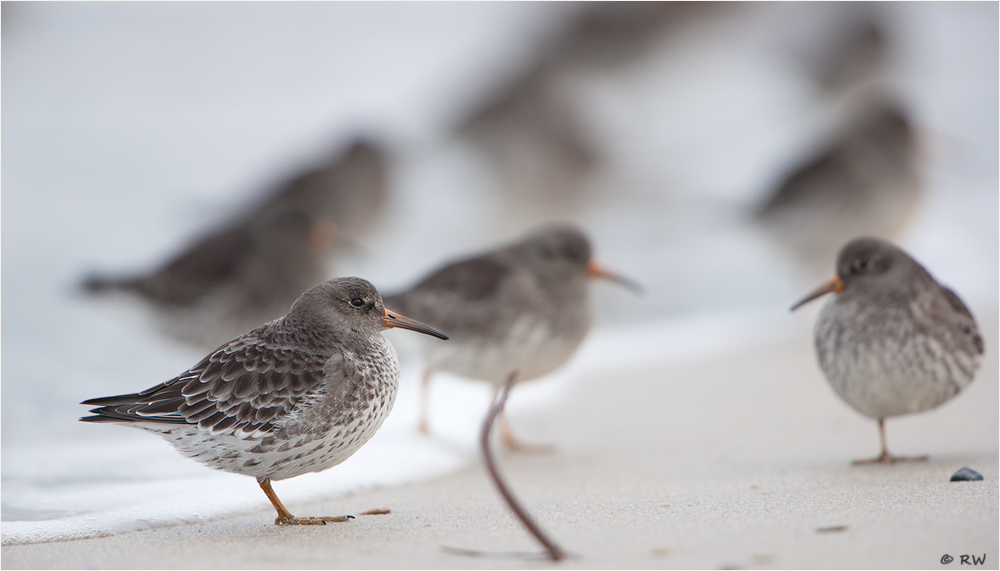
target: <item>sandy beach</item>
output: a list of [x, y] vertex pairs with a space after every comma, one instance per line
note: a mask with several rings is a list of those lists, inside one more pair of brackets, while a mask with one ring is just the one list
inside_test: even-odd
[[[827, 386], [816, 365], [805, 318], [801, 330], [732, 354], [632, 369], [624, 361], [619, 375], [581, 375], [567, 400], [551, 410], [511, 416], [524, 437], [556, 445], [555, 454], [499, 454], [500, 467], [514, 491], [553, 539], [574, 557], [557, 565], [540, 558], [541, 549], [509, 512], [479, 463], [435, 480], [373, 490], [310, 505], [289, 505], [293, 513], [305, 515], [357, 513], [385, 505], [392, 513], [322, 527], [278, 528], [262, 497], [261, 510], [240, 517], [86, 540], [3, 547], [3, 568], [907, 568], [998, 567], [998, 417], [997, 322], [995, 313], [980, 316], [988, 348], [983, 367], [968, 391], [935, 411], [887, 422], [890, 449], [899, 454], [930, 454], [929, 462], [853, 467], [849, 461], [877, 453], [877, 427], [841, 403]], [[986, 477], [980, 482], [949, 482], [950, 475], [967, 465]], [[456, 553], [452, 549], [478, 551], [479, 557]]]
[[[3, 216], [4, 321], [1, 564], [2, 568], [167, 568], [999, 568], [1000, 419], [998, 289], [1000, 282], [997, 3], [680, 3], [676, 21], [650, 35], [643, 49], [624, 31], [605, 57], [584, 61], [558, 54], [588, 53], [558, 39], [579, 22], [585, 4], [517, 2], [3, 2]], [[376, 142], [389, 156], [390, 191], [377, 221], [359, 236], [346, 235], [329, 276], [363, 276], [386, 295], [403, 290], [440, 264], [513, 241], [547, 221], [575, 222], [587, 231], [601, 264], [643, 285], [641, 297], [603, 281], [592, 286], [593, 327], [573, 358], [547, 379], [515, 389], [507, 408], [515, 433], [527, 442], [552, 444], [552, 454], [498, 453], [499, 469], [538, 524], [573, 558], [554, 565], [504, 503], [483, 466], [475, 440], [491, 387], [437, 374], [430, 440], [415, 432], [422, 365], [404, 332], [390, 332], [403, 372], [394, 410], [373, 440], [339, 467], [274, 483], [276, 492], [296, 516], [357, 515], [351, 522], [315, 527], [277, 527], [274, 510], [253, 479], [206, 469], [139, 430], [79, 423], [84, 399], [138, 391], [175, 377], [215, 347], [191, 348], [167, 336], [145, 302], [82, 296], [80, 286], [90, 275], [127, 276], [151, 270], [355, 139]], [[981, 369], [962, 394], [935, 410], [887, 422], [888, 446], [895, 455], [930, 455], [927, 462], [853, 467], [851, 461], [879, 453], [878, 426], [838, 399], [816, 364], [812, 330], [821, 301], [789, 314], [788, 307], [834, 271], [833, 255], [807, 269], [753, 220], [759, 204], [839, 133], [870, 86], [898, 94], [921, 133], [923, 193], [906, 227], [892, 238], [965, 301], [977, 319], [987, 348]], [[538, 106], [544, 116], [573, 118], [568, 142], [557, 128], [553, 155], [545, 120], [516, 121], [529, 144], [513, 144], [514, 167], [463, 126], [547, 61], [556, 62]], [[822, 63], [874, 24], [876, 65], [842, 93], [824, 86]], [[978, 471], [985, 481], [949, 482], [962, 466]], [[360, 515], [385, 506], [386, 515]]]

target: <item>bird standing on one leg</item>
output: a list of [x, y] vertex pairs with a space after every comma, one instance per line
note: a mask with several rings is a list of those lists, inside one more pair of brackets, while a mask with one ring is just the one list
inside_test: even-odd
[[830, 292], [837, 294], [822, 309], [815, 328], [815, 343], [820, 365], [834, 391], [853, 408], [878, 422], [882, 449], [879, 456], [869, 460], [858, 460], [855, 464], [912, 460], [926, 460], [926, 456], [911, 458], [890, 455], [886, 444], [884, 422], [886, 418], [933, 409], [951, 399], [972, 381], [985, 349], [973, 316], [955, 293], [937, 283], [931, 275], [905, 252], [888, 242], [873, 238], [860, 238], [847, 243], [839, 253], [835, 275], [793, 306], [791, 310]]
[[269, 482], [327, 469], [346, 460], [372, 437], [392, 409], [398, 387], [399, 365], [394, 348], [379, 332], [397, 326], [447, 340], [444, 335], [423, 324], [386, 310], [379, 294], [371, 283], [359, 278], [339, 278], [320, 284], [302, 294], [285, 316], [257, 328], [227, 343], [180, 376], [138, 393], [86, 400], [82, 404], [98, 406], [82, 421], [122, 423], [156, 433], [188, 457], [219, 470], [255, 477], [277, 512], [276, 524], [323, 524], [329, 521], [345, 521], [347, 517], [296, 518], [282, 505]]
[[[518, 371], [518, 380], [529, 380], [550, 372], [565, 362], [581, 343], [590, 326], [588, 282], [590, 277], [606, 277], [633, 288], [634, 284], [601, 268], [592, 258], [590, 243], [579, 229], [565, 224], [545, 228], [518, 242], [446, 265], [432, 273], [407, 291], [387, 298], [387, 302], [418, 319], [448, 331], [451, 338], [447, 348], [421, 343], [422, 353], [428, 367], [422, 383], [421, 431], [428, 432], [427, 394], [432, 371], [441, 370], [472, 379], [488, 381], [499, 387], [512, 371]], [[528, 448], [515, 438], [505, 418], [500, 416], [501, 436], [508, 448]]]

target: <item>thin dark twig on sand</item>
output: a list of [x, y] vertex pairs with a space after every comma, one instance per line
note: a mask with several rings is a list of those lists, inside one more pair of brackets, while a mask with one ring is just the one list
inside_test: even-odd
[[444, 552], [452, 554], [476, 558], [501, 559], [512, 559], [535, 560], [550, 559], [549, 553], [545, 552], [491, 552], [451, 547], [447, 546], [440, 547]]
[[547, 537], [521, 506], [503, 481], [496, 467], [489, 443], [489, 439], [494, 420], [502, 411], [510, 390], [517, 375], [517, 370], [511, 372], [504, 384], [498, 391], [493, 404], [484, 422], [481, 434], [481, 444], [486, 464], [496, 486], [514, 513], [531, 533], [544, 547], [553, 561], [560, 561], [566, 557], [565, 553]]

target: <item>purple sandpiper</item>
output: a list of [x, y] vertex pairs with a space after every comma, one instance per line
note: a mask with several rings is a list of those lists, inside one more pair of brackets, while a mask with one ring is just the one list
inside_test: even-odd
[[345, 521], [347, 516], [296, 518], [284, 507], [271, 487], [271, 482], [327, 469], [346, 460], [372, 437], [392, 409], [397, 390], [400, 369], [394, 347], [379, 333], [386, 328], [404, 328], [447, 340], [444, 335], [427, 326], [386, 309], [374, 285], [360, 278], [337, 278], [309, 289], [294, 302], [288, 314], [230, 341], [178, 377], [138, 393], [86, 400], [81, 404], [98, 406], [82, 421], [120, 423], [157, 433], [185, 455], [215, 469], [255, 477], [277, 512], [276, 524], [323, 524], [328, 521]]
[[830, 292], [837, 294], [821, 309], [815, 330], [815, 343], [820, 365], [835, 393], [862, 414], [878, 421], [882, 453], [871, 460], [858, 460], [855, 464], [927, 459], [923, 457], [909, 458], [890, 455], [886, 444], [884, 422], [886, 418], [929, 410], [950, 400], [972, 381], [982, 357], [984, 346], [975, 321], [969, 310], [953, 291], [940, 285], [924, 268], [901, 249], [886, 241], [873, 238], [858, 238], [846, 244], [839, 253], [835, 275], [793, 306], [791, 310]]
[[[586, 335], [591, 322], [588, 283], [590, 277], [605, 277], [634, 289], [639, 288], [626, 279], [603, 269], [592, 259], [590, 242], [581, 230], [569, 225], [552, 225], [544, 228], [517, 242], [443, 266], [406, 291], [387, 298], [389, 304], [418, 319], [448, 332], [451, 338], [446, 349], [421, 342], [421, 351], [428, 368], [423, 380], [420, 431], [428, 433], [427, 397], [431, 375], [436, 370], [446, 371], [466, 378], [487, 381], [499, 387], [513, 370], [519, 381], [532, 379], [548, 373], [563, 364], [574, 352]], [[531, 448], [518, 442], [502, 415], [500, 429], [504, 444], [511, 449]]]
[[362, 228], [370, 227], [380, 208], [388, 186], [384, 153], [374, 144], [358, 142], [345, 150], [340, 150], [319, 167], [304, 172], [283, 183], [260, 204], [220, 228], [214, 230], [194, 242], [162, 266], [142, 275], [123, 277], [88, 276], [83, 288], [92, 294], [119, 290], [138, 297], [152, 307], [164, 333], [207, 350], [214, 348], [245, 331], [281, 316], [303, 291], [330, 277], [332, 262], [345, 243], [357, 237]]
[[879, 99], [866, 101], [854, 115], [842, 134], [816, 155], [790, 171], [774, 192], [756, 213], [758, 221], [807, 267], [836, 256], [836, 247], [857, 236], [868, 235], [892, 236], [899, 232], [915, 209], [922, 187], [916, 131], [903, 107], [895, 101]]

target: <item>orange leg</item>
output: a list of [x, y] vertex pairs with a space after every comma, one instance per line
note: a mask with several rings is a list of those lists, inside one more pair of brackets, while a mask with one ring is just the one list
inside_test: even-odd
[[889, 463], [913, 461], [926, 461], [928, 456], [907, 457], [901, 456], [894, 456], [890, 454], [887, 447], [884, 423], [884, 419], [878, 419], [881, 447], [881, 454], [875, 458], [855, 460], [852, 465], [862, 465], [880, 463]]
[[553, 452], [553, 446], [546, 444], [534, 444], [524, 443], [515, 437], [505, 413], [501, 410], [498, 415], [498, 420], [502, 442], [506, 448], [512, 451], [531, 453], [549, 453]]
[[273, 505], [277, 512], [278, 516], [275, 521], [275, 525], [324, 525], [328, 522], [344, 522], [354, 518], [351, 516], [334, 516], [314, 517], [298, 518], [293, 516], [282, 503], [273, 490], [268, 478], [258, 479], [259, 485]]
[[429, 424], [429, 404], [430, 382], [433, 372], [431, 369], [427, 369], [421, 381], [421, 390], [419, 420], [417, 429], [421, 434], [430, 435]]

